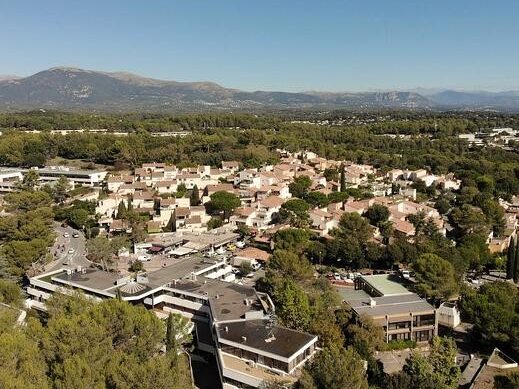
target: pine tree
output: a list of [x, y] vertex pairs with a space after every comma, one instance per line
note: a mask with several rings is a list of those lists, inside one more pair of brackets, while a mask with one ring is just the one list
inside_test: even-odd
[[176, 359], [178, 345], [177, 338], [177, 330], [175, 326], [173, 315], [174, 314], [170, 313], [167, 319], [166, 324], [166, 338], [165, 340], [167, 353]]
[[507, 253], [507, 257], [506, 278], [508, 279], [512, 279], [513, 277], [514, 269], [515, 265], [514, 265], [516, 253], [517, 250], [516, 243], [513, 237], [511, 237]]
[[119, 201], [121, 202], [119, 203], [116, 217], [118, 219], [123, 219], [125, 218], [127, 214], [127, 210], [125, 205], [123, 201]]
[[200, 198], [199, 191], [197, 185], [194, 185], [192, 191], [190, 198], [190, 205], [192, 206], [196, 206], [200, 204]]
[[340, 175], [340, 190], [341, 192], [345, 192], [346, 190], [346, 185], [345, 170], [344, 165], [341, 164], [340, 170], [341, 168]]
[[174, 209], [173, 212], [172, 212], [169, 220], [165, 228], [164, 227], [164, 231], [171, 232], [175, 232], [176, 230], [176, 212]]
[[519, 243], [515, 242], [514, 249], [515, 252], [513, 266], [513, 272], [512, 277], [515, 283], [516, 281], [516, 284], [519, 278], [519, 249], [518, 244]]

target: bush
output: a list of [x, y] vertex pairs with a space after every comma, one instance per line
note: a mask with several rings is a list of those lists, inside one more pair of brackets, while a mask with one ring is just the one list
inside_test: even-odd
[[388, 343], [387, 343], [383, 346], [381, 351], [390, 351], [397, 350], [412, 349], [416, 348], [416, 341], [410, 340], [393, 340]]

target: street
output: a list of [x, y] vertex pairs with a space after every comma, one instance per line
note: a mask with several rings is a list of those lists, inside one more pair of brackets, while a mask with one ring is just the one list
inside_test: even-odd
[[[74, 268], [78, 266], [82, 266], [86, 267], [90, 266], [90, 262], [86, 257], [85, 238], [81, 231], [76, 230], [69, 226], [63, 227], [58, 223], [54, 223], [54, 230], [57, 236], [56, 241], [49, 251], [54, 255], [55, 260], [45, 266], [45, 271], [49, 271], [56, 270], [64, 266]], [[79, 237], [75, 238], [72, 236], [77, 233]], [[68, 233], [68, 237], [63, 236]], [[68, 252], [72, 249], [73, 253]]]

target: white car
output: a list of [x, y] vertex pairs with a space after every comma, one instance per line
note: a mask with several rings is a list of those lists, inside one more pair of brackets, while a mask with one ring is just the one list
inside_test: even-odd
[[70, 234], [69, 236], [69, 233], [65, 232], [63, 235], [64, 238], [69, 238]]
[[142, 262], [146, 262], [151, 260], [151, 257], [147, 255], [140, 255], [138, 258], [138, 260]]
[[236, 247], [241, 248], [245, 247], [245, 242], [241, 241], [237, 241], [236, 243]]
[[68, 251], [69, 254], [72, 254], [76, 251], [72, 248], [70, 248]]

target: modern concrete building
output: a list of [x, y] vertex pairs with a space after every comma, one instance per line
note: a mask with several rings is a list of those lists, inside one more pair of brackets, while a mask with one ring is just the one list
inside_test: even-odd
[[31, 278], [27, 293], [31, 296], [33, 308], [45, 309], [45, 301], [55, 292], [69, 293], [73, 290], [80, 290], [95, 300], [118, 297], [133, 304], [143, 304], [161, 318], [166, 318], [170, 312], [179, 313], [192, 320], [196, 329], [194, 339], [199, 350], [212, 354], [216, 357], [221, 383], [224, 388], [240, 388], [259, 387], [267, 382], [296, 382], [301, 366], [316, 353], [317, 336], [276, 325], [273, 303], [268, 295], [257, 292], [254, 288], [221, 280], [218, 276], [222, 270], [221, 263], [197, 256], [191, 256], [175, 260], [173, 264], [136, 276], [123, 276], [101, 270], [84, 268], [70, 269], [65, 268]]
[[57, 166], [55, 167], [32, 168], [38, 172], [41, 184], [51, 183], [56, 181], [63, 176], [67, 178], [74, 186], [79, 185], [93, 187], [101, 187], [108, 172], [104, 170], [88, 170], [74, 169], [62, 166]]
[[355, 280], [355, 287], [359, 293], [346, 300], [357, 316], [365, 315], [384, 328], [387, 342], [394, 340], [412, 340], [418, 342], [424, 342], [428, 341], [437, 334], [438, 320], [436, 309], [425, 300], [408, 290], [399, 282], [399, 276], [382, 274], [383, 275], [361, 276]]

